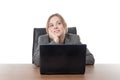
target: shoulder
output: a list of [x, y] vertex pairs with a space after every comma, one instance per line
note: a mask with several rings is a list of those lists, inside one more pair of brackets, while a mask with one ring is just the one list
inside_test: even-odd
[[42, 35], [38, 37], [38, 43], [42, 43], [40, 44], [44, 43], [42, 44], [48, 43], [49, 39], [48, 36], [49, 38], [48, 34], [44, 34], [46, 35]]
[[39, 39], [43, 39], [48, 37], [48, 34], [44, 34], [46, 35], [41, 35], [37, 38]]
[[79, 35], [70, 33], [68, 33], [67, 32], [66, 37], [71, 38], [79, 38]]
[[80, 39], [78, 35], [76, 34], [67, 33], [65, 39], [65, 44], [79, 44], [80, 43]]

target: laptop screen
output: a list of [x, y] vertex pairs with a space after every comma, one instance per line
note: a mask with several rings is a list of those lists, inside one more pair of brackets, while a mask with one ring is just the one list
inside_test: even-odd
[[85, 60], [86, 56], [86, 45], [84, 44], [80, 45], [40, 45], [40, 70], [41, 74], [83, 74], [85, 71], [85, 62], [86, 58]]

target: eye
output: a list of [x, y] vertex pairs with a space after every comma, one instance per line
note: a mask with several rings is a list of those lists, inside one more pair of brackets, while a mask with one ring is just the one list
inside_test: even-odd
[[62, 23], [57, 23], [60, 24]]
[[50, 23], [49, 27], [53, 27], [55, 25], [51, 24]]
[[57, 23], [60, 25], [63, 23], [59, 22]]

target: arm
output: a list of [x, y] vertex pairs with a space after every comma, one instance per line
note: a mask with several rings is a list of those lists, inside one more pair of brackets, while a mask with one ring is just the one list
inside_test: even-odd
[[[86, 65], [93, 65], [95, 62], [95, 60], [93, 55], [87, 48], [86, 51]], [[79, 34], [78, 37], [75, 39], [79, 39], [76, 41], [79, 42], [81, 44], [82, 44], [80, 40]]]
[[35, 51], [33, 57], [34, 64], [39, 67], [39, 63], [40, 55], [39, 47], [40, 43], [39, 42], [39, 37], [38, 39], [37, 48], [36, 46]]
[[49, 44], [49, 41], [47, 33], [46, 35], [39, 36], [38, 39], [37, 46], [34, 53], [33, 58], [34, 64], [39, 67], [40, 65], [39, 61], [40, 63], [40, 50], [39, 49], [40, 45]]
[[92, 55], [88, 49], [87, 48], [86, 55], [86, 65], [93, 65], [95, 62], [94, 56]]

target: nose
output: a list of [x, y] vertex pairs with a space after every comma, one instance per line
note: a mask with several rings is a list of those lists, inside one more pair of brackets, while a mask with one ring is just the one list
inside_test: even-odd
[[54, 29], [57, 29], [59, 27], [56, 25], [55, 24]]

